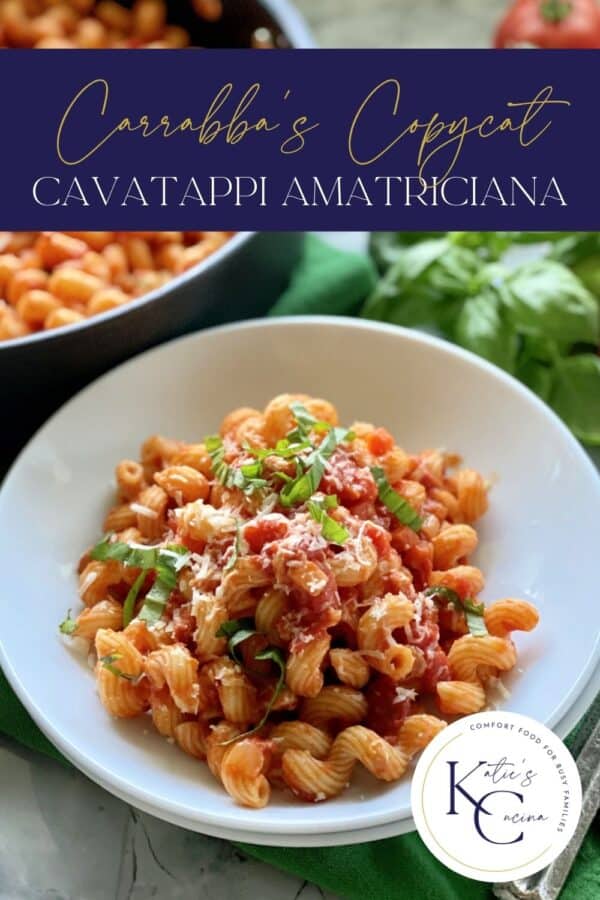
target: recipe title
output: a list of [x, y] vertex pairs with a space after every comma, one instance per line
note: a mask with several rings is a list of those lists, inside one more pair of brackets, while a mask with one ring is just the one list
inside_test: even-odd
[[[540, 142], [553, 126], [554, 116], [572, 103], [556, 94], [554, 86], [547, 83], [529, 97], [506, 100], [503, 112], [475, 117], [463, 114], [447, 120], [436, 110], [421, 117], [405, 116], [402, 105], [403, 93], [400, 80], [391, 76], [378, 82], [355, 104], [339, 149], [362, 174], [322, 176], [290, 174], [289, 182], [272, 184], [270, 174], [202, 175], [152, 174], [126, 176], [88, 173], [79, 176], [71, 171], [100, 157], [107, 147], [131, 146], [131, 142], [190, 141], [202, 146], [275, 146], [279, 155], [293, 158], [307, 151], [326, 130], [327, 122], [314, 120], [308, 111], [297, 108], [291, 87], [282, 92], [280, 116], [261, 110], [263, 88], [258, 81], [241, 88], [229, 80], [218, 89], [199, 116], [150, 115], [140, 111], [124, 116], [113, 113], [113, 91], [107, 78], [94, 78], [80, 87], [65, 107], [56, 130], [56, 155], [64, 170], [38, 175], [32, 182], [32, 200], [39, 207], [243, 207], [322, 207], [379, 206], [388, 207], [567, 206], [566, 195], [555, 175], [481, 177], [457, 172], [464, 150], [477, 141], [512, 140], [525, 150]], [[393, 163], [393, 152], [409, 145], [414, 169], [409, 174], [370, 174], [368, 169], [383, 161]], [[381, 131], [391, 133], [382, 140]]]

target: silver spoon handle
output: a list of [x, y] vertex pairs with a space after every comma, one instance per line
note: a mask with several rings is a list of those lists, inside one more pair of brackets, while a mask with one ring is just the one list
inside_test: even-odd
[[547, 868], [526, 878], [511, 882], [493, 884], [493, 893], [500, 900], [554, 900], [558, 897], [586, 834], [600, 806], [600, 721], [598, 721], [579, 754], [576, 761], [582, 784], [582, 812], [575, 833], [566, 848]]

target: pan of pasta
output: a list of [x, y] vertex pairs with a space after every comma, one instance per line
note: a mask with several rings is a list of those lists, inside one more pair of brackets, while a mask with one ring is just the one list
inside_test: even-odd
[[[23, 642], [10, 630], [2, 636], [2, 665], [31, 713], [68, 757], [111, 790], [170, 820], [216, 834], [253, 835], [268, 843], [303, 842], [303, 835], [344, 843], [385, 824], [392, 834], [408, 827], [410, 773], [418, 753], [454, 718], [499, 706], [532, 715], [564, 731], [577, 696], [597, 671], [597, 626], [592, 604], [580, 599], [580, 618], [567, 635], [560, 626], [566, 583], [576, 593], [587, 568], [580, 543], [600, 517], [598, 476], [566, 430], [542, 404], [503, 373], [438, 340], [382, 326], [326, 318], [241, 324], [192, 336], [145, 354], [89, 387], [50, 421], [25, 452], [0, 495], [0, 513], [5, 524], [28, 472], [39, 489], [45, 461], [52, 474], [41, 491], [39, 529], [47, 528], [60, 490], [73, 520], [59, 526], [42, 558], [62, 571], [46, 577], [55, 619], [49, 632], [31, 618], [27, 635], [39, 646], [51, 646], [51, 676], [46, 679], [42, 660], [24, 666]], [[556, 559], [546, 517], [565, 496], [580, 527], [576, 541], [566, 527]], [[63, 694], [74, 691], [74, 706], [49, 715], [44, 699], [59, 686]], [[114, 403], [138, 383], [153, 402], [115, 410]], [[74, 439], [73, 427], [87, 409], [92, 430]], [[14, 564], [21, 552], [9, 536], [0, 553]], [[501, 441], [510, 425], [523, 429], [511, 443]], [[579, 562], [567, 572], [570, 540]], [[365, 366], [339, 368], [359, 353]], [[111, 470], [116, 486], [105, 490]]]

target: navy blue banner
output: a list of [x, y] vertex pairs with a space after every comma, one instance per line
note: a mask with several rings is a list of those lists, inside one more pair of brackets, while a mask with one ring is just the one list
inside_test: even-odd
[[595, 95], [600, 58], [597, 51], [81, 51], [5, 51], [0, 54], [3, 113], [1, 163], [2, 229], [109, 229], [236, 229], [529, 229], [600, 229], [597, 165], [600, 148]]

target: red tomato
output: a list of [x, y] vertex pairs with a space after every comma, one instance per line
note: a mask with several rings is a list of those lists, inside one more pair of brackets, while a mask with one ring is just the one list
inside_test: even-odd
[[587, 49], [600, 48], [600, 8], [595, 0], [517, 0], [508, 10], [495, 32], [494, 44], [495, 48], [508, 48], [528, 45], [544, 49]]
[[368, 727], [385, 737], [396, 738], [401, 724], [410, 712], [412, 701], [408, 699], [400, 700], [397, 694], [397, 686], [389, 676], [380, 675], [369, 684], [366, 690], [366, 696], [368, 707], [366, 723]]
[[352, 507], [356, 504], [364, 502], [372, 502], [376, 499], [378, 491], [374, 480], [369, 469], [359, 466], [353, 459], [343, 452], [338, 451], [330, 461], [330, 465], [324, 475], [320, 485], [320, 490], [327, 494], [335, 494], [343, 506]]
[[384, 428], [380, 427], [369, 433], [366, 438], [366, 443], [369, 450], [374, 456], [381, 456], [390, 451], [394, 445], [394, 440], [390, 433]]
[[372, 522], [368, 522], [364, 527], [364, 532], [374, 545], [379, 557], [389, 555], [391, 547], [391, 538], [388, 531], [383, 528], [378, 526]]
[[283, 519], [279, 517], [265, 517], [257, 521], [251, 521], [245, 526], [243, 535], [250, 548], [253, 553], [260, 553], [264, 545], [283, 538], [288, 533], [288, 523]]
[[435, 693], [435, 687], [439, 681], [445, 681], [450, 680], [450, 673], [446, 654], [441, 647], [437, 647], [426, 656], [426, 668], [421, 680], [421, 691], [429, 693]]

